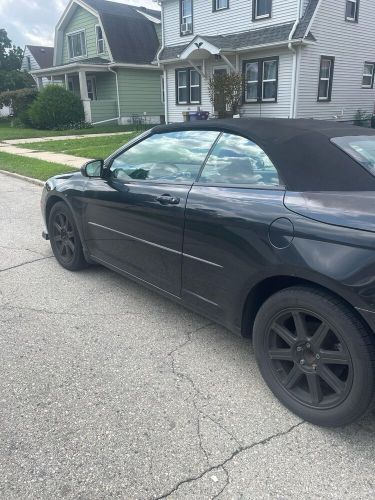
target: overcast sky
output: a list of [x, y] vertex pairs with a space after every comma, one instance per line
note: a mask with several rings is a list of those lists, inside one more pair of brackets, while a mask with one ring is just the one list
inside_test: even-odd
[[[0, 0], [0, 28], [5, 28], [8, 33], [9, 38], [17, 45], [22, 47], [27, 44], [53, 46], [54, 29], [60, 16], [69, 2], [69, 0]], [[120, 3], [149, 7], [154, 9], [158, 8], [156, 3], [151, 0], [116, 0]]]

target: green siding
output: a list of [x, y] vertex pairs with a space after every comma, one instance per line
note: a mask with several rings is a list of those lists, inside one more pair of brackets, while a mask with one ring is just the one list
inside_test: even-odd
[[94, 123], [107, 120], [118, 117], [117, 110], [117, 100], [100, 100], [91, 102], [92, 122]]
[[96, 30], [95, 26], [99, 23], [99, 19], [86, 10], [79, 6], [78, 6], [72, 18], [65, 28], [63, 34], [63, 64], [68, 63], [70, 60], [68, 47], [67, 34], [76, 31], [85, 30], [86, 38], [87, 58], [99, 57], [109, 59], [109, 55], [106, 47], [105, 54], [101, 55], [97, 54], [96, 34]]
[[[96, 79], [97, 97], [98, 100], [104, 100], [113, 99], [117, 101], [116, 76], [110, 72], [104, 73], [96, 73], [95, 76]], [[87, 75], [90, 76], [90, 74]]]
[[161, 72], [154, 70], [124, 68], [118, 69], [119, 91], [121, 108], [121, 116], [129, 116], [133, 114], [137, 114], [141, 115], [145, 112], [151, 116], [159, 116], [164, 114], [164, 106], [161, 101]]

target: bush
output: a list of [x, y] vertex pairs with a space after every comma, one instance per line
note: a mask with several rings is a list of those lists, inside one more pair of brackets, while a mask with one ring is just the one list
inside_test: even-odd
[[37, 89], [29, 88], [24, 88], [24, 89], [0, 93], [0, 108], [4, 106], [9, 106], [12, 108], [13, 114], [16, 119], [24, 124], [28, 124], [28, 110], [31, 105], [35, 100], [38, 94]]
[[358, 126], [365, 127], [369, 127], [371, 122], [372, 115], [364, 110], [358, 109], [354, 118], [354, 124]]
[[49, 85], [41, 90], [37, 98], [30, 107], [28, 113], [32, 126], [39, 129], [47, 129], [51, 130], [56, 129], [70, 128], [72, 125], [76, 126], [84, 122], [84, 110], [81, 100], [71, 92], [66, 90], [62, 87], [57, 85]]

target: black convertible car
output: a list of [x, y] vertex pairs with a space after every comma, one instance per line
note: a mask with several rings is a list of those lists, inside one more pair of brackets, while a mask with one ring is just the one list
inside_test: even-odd
[[375, 389], [375, 132], [370, 129], [312, 120], [240, 119], [200, 122], [159, 126], [135, 139], [107, 159], [90, 162], [77, 173], [57, 176], [47, 181], [42, 198], [42, 209], [46, 227], [43, 237], [50, 239], [53, 252], [61, 265], [73, 272], [93, 262], [102, 264], [152, 288], [244, 336], [252, 335], [257, 362], [264, 378], [275, 395], [290, 409], [304, 419], [323, 426], [346, 425], [363, 415], [372, 405]]

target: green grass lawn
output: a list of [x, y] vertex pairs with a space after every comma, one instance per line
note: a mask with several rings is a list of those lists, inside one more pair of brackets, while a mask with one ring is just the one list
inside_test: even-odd
[[0, 170], [4, 170], [37, 179], [44, 181], [53, 176], [58, 174], [72, 172], [77, 170], [64, 165], [46, 162], [47, 161], [42, 161], [32, 158], [28, 158], [0, 152]]
[[0, 141], [5, 140], [31, 138], [60, 136], [71, 135], [75, 135], [107, 133], [125, 132], [132, 129], [130, 126], [106, 125], [96, 126], [88, 129], [72, 130], [64, 130], [60, 131], [52, 130], [38, 130], [30, 128], [20, 128], [11, 126], [11, 121], [7, 119], [0, 119]]
[[55, 141], [40, 142], [29, 144], [19, 144], [18, 147], [25, 147], [34, 150], [46, 151], [60, 153], [69, 154], [75, 156], [95, 159], [106, 158], [116, 150], [128, 142], [141, 133], [139, 132], [132, 132], [131, 134], [127, 134], [115, 136], [102, 137], [67, 140]]

